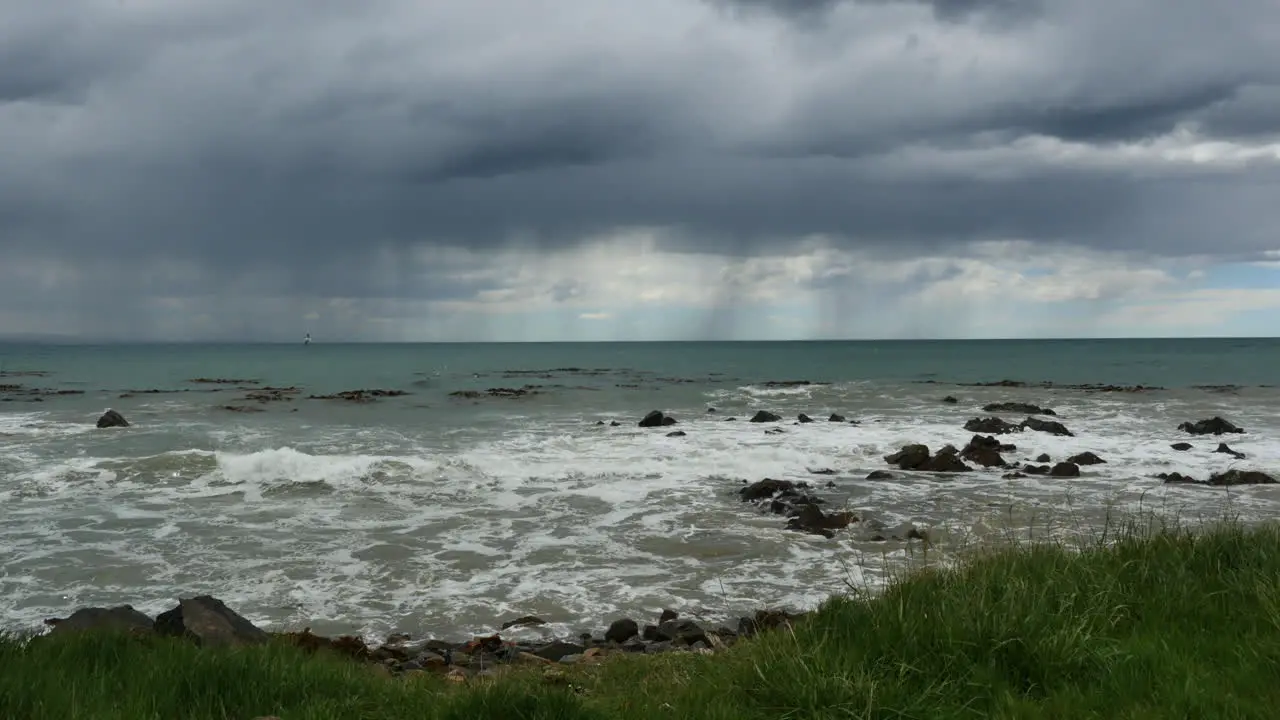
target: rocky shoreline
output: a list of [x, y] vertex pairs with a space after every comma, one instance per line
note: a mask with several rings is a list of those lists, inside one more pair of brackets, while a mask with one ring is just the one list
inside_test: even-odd
[[740, 639], [803, 622], [809, 613], [792, 613], [780, 610], [759, 610], [752, 616], [740, 618], [736, 628], [709, 625], [681, 617], [677, 611], [666, 609], [651, 624], [624, 617], [613, 621], [608, 627], [570, 639], [545, 637], [534, 641], [504, 639], [503, 631], [546, 625], [544, 621], [531, 615], [504, 622], [500, 632], [463, 641], [450, 641], [399, 633], [373, 644], [356, 635], [329, 637], [314, 634], [309, 630], [270, 633], [257, 627], [215, 597], [204, 595], [179, 599], [177, 606], [152, 618], [129, 605], [80, 608], [65, 618], [52, 618], [44, 621], [52, 630], [31, 640], [36, 643], [84, 632], [116, 632], [135, 636], [182, 638], [203, 647], [251, 646], [276, 641], [292, 644], [307, 652], [325, 651], [376, 667], [393, 676], [433, 673], [460, 680], [493, 673], [510, 666], [554, 666], [598, 662], [617, 655], [647, 655], [678, 652], [713, 654], [731, 646]]

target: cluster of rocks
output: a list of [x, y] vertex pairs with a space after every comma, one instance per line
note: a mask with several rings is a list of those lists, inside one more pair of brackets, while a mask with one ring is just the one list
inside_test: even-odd
[[[765, 512], [787, 517], [786, 530], [821, 536], [830, 539], [836, 537], [836, 532], [855, 525], [860, 531], [859, 539], [870, 542], [920, 540], [932, 540], [927, 530], [910, 523], [902, 523], [894, 527], [888, 527], [878, 520], [864, 517], [847, 510], [827, 512], [820, 507], [827, 504], [825, 500], [812, 494], [809, 483], [768, 478], [745, 486], [737, 492], [741, 501], [751, 503]], [[812, 471], [816, 474], [834, 474], [830, 469]]]
[[[674, 417], [660, 410], [652, 410], [637, 422], [637, 427], [648, 428], [654, 428], [667, 427], [679, 423]], [[784, 419], [778, 414], [765, 410], [759, 410], [747, 421], [751, 423], [779, 423]], [[813, 418], [804, 413], [799, 413], [793, 424], [806, 424], [816, 422]], [[845, 423], [847, 418], [838, 414], [832, 414], [827, 418], [828, 422], [839, 423]], [[680, 429], [667, 433], [667, 437], [682, 437], [688, 434]], [[785, 432], [780, 428], [771, 428], [766, 430], [766, 434], [779, 434]], [[731, 422], [738, 421], [736, 417], [731, 416], [724, 418], [724, 422]], [[606, 424], [615, 428], [622, 424], [616, 421], [612, 421]], [[707, 409], [706, 413], [715, 413], [719, 411], [713, 407]], [[857, 420], [846, 421], [853, 425], [860, 424]], [[595, 425], [606, 425], [604, 421], [600, 419]], [[794, 381], [807, 383], [810, 381]]]
[[310, 395], [307, 399], [322, 400], [338, 400], [361, 404], [374, 402], [380, 398], [397, 397], [409, 395], [407, 391], [394, 389], [390, 390], [384, 389], [358, 389], [323, 395]]
[[353, 635], [330, 637], [316, 635], [307, 628], [299, 632], [268, 633], [227, 607], [220, 599], [206, 595], [180, 599], [177, 606], [153, 619], [130, 606], [81, 608], [65, 618], [53, 618], [45, 621], [52, 629], [45, 637], [56, 638], [79, 632], [124, 632], [132, 635], [182, 637], [202, 647], [219, 647], [257, 645], [273, 641], [288, 642], [308, 652], [329, 652], [381, 668], [394, 675], [436, 673], [462, 679], [514, 665], [563, 665], [598, 662], [614, 655], [677, 652], [715, 653], [732, 645], [740, 638], [791, 626], [804, 620], [807, 614], [763, 609], [739, 619], [736, 628], [713, 626], [682, 618], [675, 610], [665, 609], [653, 623], [642, 624], [631, 618], [616, 619], [603, 632], [583, 633], [576, 638], [514, 641], [501, 637], [509, 629], [547, 625], [541, 618], [526, 616], [503, 623], [501, 632], [457, 642], [434, 639], [414, 639], [406, 634], [394, 634], [378, 645]]
[[968, 420], [964, 425], [964, 429], [971, 432], [998, 435], [1017, 433], [1028, 429], [1059, 436], [1073, 436], [1075, 435], [1060, 422], [1041, 419], [1029, 416], [1019, 424], [1010, 423], [997, 416], [977, 417]]
[[503, 398], [510, 399], [521, 398], [540, 393], [542, 386], [538, 385], [527, 385], [518, 388], [500, 387], [489, 388], [483, 391], [471, 390], [452, 391], [449, 396], [454, 397], [474, 400], [484, 398]]
[[[990, 403], [982, 408], [989, 412], [1017, 412], [1030, 414], [1022, 423], [1015, 425], [996, 417], [974, 418], [965, 423], [964, 428], [975, 433], [963, 448], [947, 444], [935, 453], [925, 444], [909, 444], [884, 457], [885, 462], [902, 471], [937, 473], [961, 473], [974, 471], [976, 466], [1009, 470], [1001, 477], [1015, 479], [1033, 475], [1060, 478], [1081, 477], [1081, 468], [1107, 463], [1105, 459], [1090, 451], [1081, 452], [1056, 462], [1046, 452], [1036, 456], [1033, 462], [1007, 461], [1002, 453], [1017, 452], [1017, 445], [1000, 441], [996, 436], [1032, 430], [1059, 436], [1075, 436], [1058, 421], [1041, 419], [1031, 415], [1056, 416], [1055, 410], [1026, 403]], [[857, 523], [869, 528], [865, 519], [850, 511], [825, 512], [822, 507], [827, 501], [813, 494], [809, 483], [767, 478], [739, 489], [741, 501], [753, 503], [767, 512], [788, 517], [786, 529], [829, 537]], [[1250, 484], [1270, 484], [1278, 481], [1265, 473], [1233, 469], [1199, 480], [1177, 473], [1157, 475], [1168, 483], [1190, 483], [1215, 486]], [[1195, 435], [1219, 435], [1246, 431], [1220, 417], [1180, 424], [1178, 429]], [[874, 532], [867, 539], [928, 537], [912, 526], [889, 536]], [[672, 424], [676, 421], [655, 410], [641, 424], [656, 427], [664, 418]], [[1246, 455], [1220, 442], [1215, 451], [1241, 460]], [[895, 476], [890, 472], [877, 469], [866, 476], [867, 480], [888, 480]], [[835, 475], [835, 470], [824, 468], [808, 470], [816, 475]], [[1190, 450], [1191, 443], [1181, 442], [1171, 445], [1174, 450]], [[779, 416], [767, 412], [761, 421], [777, 421]]]

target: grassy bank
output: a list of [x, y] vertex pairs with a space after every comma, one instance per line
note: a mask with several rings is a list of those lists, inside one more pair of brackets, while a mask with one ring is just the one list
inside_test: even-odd
[[1171, 718], [1273, 718], [1280, 694], [1280, 529], [1224, 525], [1195, 534], [1169, 529], [1124, 535], [1117, 543], [1076, 553], [1045, 545], [1025, 546], [976, 557], [957, 571], [912, 573], [875, 598], [837, 598], [792, 632], [773, 632], [714, 656], [679, 654], [611, 659], [597, 665], [562, 668], [582, 694], [547, 680], [537, 668], [458, 686], [432, 675], [411, 680], [386, 679], [364, 666], [275, 646], [233, 651], [201, 650], [180, 642], [101, 636], [31, 643], [0, 642], [0, 717], [34, 720], [279, 717], [285, 720], [332, 718], [761, 718]]

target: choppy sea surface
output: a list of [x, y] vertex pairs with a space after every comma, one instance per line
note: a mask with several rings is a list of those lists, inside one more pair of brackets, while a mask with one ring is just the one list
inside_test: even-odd
[[[767, 477], [808, 481], [832, 507], [847, 507], [870, 520], [935, 527], [949, 545], [1014, 531], [1097, 528], [1110, 513], [1141, 508], [1192, 519], [1233, 513], [1248, 521], [1273, 519], [1280, 510], [1280, 485], [1215, 488], [1163, 484], [1154, 474], [1174, 471], [1199, 477], [1231, 468], [1280, 472], [1280, 341], [1267, 339], [1191, 340], [536, 344], [0, 346], [0, 628], [30, 629], [82, 606], [128, 603], [154, 614], [179, 597], [211, 592], [263, 627], [384, 635], [391, 631], [464, 637], [520, 615], [536, 614], [567, 634], [670, 607], [713, 621], [767, 606], [810, 607], [853, 584], [874, 587], [909, 549], [902, 541], [874, 542], [855, 527], [830, 539], [783, 530], [786, 521], [737, 500], [741, 483]], [[882, 457], [908, 443], [963, 445], [972, 434], [961, 426], [997, 401], [1026, 401], [1053, 408], [1074, 438], [1028, 431], [1008, 438], [1019, 447], [1010, 461], [1091, 451], [1106, 459], [1075, 478], [1003, 478], [1001, 469], [949, 475], [897, 472], [892, 480], [866, 480], [869, 471], [889, 469]], [[1217, 415], [1246, 428], [1246, 435], [1190, 437], [1177, 424]], [[319, 397], [357, 388], [406, 391], [364, 403]], [[641, 429], [636, 421], [655, 408], [679, 419], [675, 428]], [[120, 411], [133, 426], [99, 430], [94, 423], [107, 407]], [[780, 414], [781, 434], [745, 420], [759, 409]], [[1157, 386], [1141, 392], [1103, 392], [1081, 384]], [[264, 387], [295, 388], [265, 403], [248, 396]], [[1246, 456], [1242, 460], [1213, 451], [1221, 440]], [[490, 387], [527, 390], [517, 397], [489, 396]], [[1008, 379], [1030, 387], [973, 386]], [[860, 422], [826, 422], [832, 412]], [[819, 421], [794, 424], [800, 412]]]

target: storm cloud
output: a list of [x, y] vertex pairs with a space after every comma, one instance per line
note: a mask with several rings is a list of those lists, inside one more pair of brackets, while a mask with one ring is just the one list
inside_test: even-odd
[[[180, 327], [193, 303], [239, 318], [235, 297], [272, 296], [283, 314], [303, 314], [326, 298], [355, 298], [367, 303], [456, 303], [509, 291], [494, 258], [514, 251], [569, 252], [636, 231], [653, 231], [655, 252], [722, 256], [726, 262], [793, 255], [817, 237], [834, 249], [873, 258], [966, 257], [975, 243], [1009, 241], [1174, 261], [1180, 258], [1259, 259], [1273, 249], [1280, 175], [1280, 8], [1271, 0], [1240, 0], [1225, 4], [1116, 0], [653, 0], [648, 3], [487, 0], [465, 3], [203, 0], [68, 0], [48, 4], [0, 0], [0, 277], [0, 301], [28, 315], [23, 333], [41, 311], [67, 331], [109, 324], [93, 299], [107, 277], [122, 299], [112, 321], [127, 329], [161, 322], [141, 309], [163, 300], [167, 327]], [[545, 295], [553, 305], [587, 297], [584, 280], [555, 277]], [[234, 318], [214, 335], [268, 336]]]

